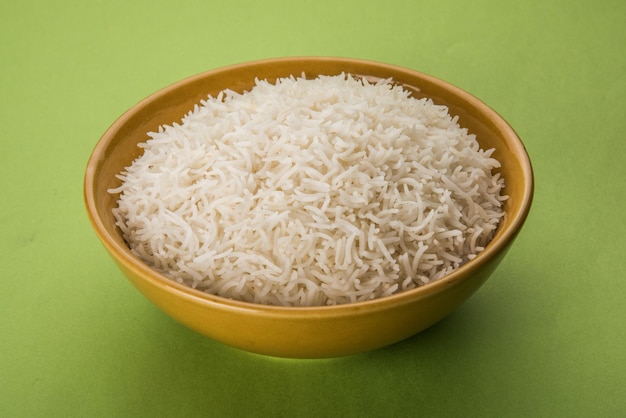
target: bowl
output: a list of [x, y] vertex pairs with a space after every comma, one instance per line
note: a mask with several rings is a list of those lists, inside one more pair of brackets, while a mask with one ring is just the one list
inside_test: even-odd
[[[220, 342], [236, 348], [264, 355], [294, 358], [322, 358], [348, 355], [380, 348], [400, 341], [416, 334], [441, 320], [455, 310], [483, 284], [500, 263], [524, 224], [531, 206], [533, 191], [533, 173], [528, 155], [516, 132], [493, 110], [472, 95], [444, 81], [410, 69], [365, 60], [325, 57], [296, 57], [263, 60], [235, 65], [202, 73], [178, 82], [149, 96], [125, 112], [104, 134], [95, 147], [87, 165], [84, 180], [84, 198], [89, 219], [98, 237], [120, 270], [143, 295], [168, 315], [191, 329]], [[482, 148], [495, 148], [494, 156], [503, 164], [500, 170], [506, 184], [505, 192], [509, 197], [504, 206], [505, 214], [492, 240], [478, 256], [445, 277], [420, 287], [382, 298], [350, 304], [318, 307], [276, 307], [237, 301], [208, 294], [177, 283], [154, 270], [131, 253], [111, 213], [117, 198], [106, 191], [118, 186], [121, 182], [116, 176], [142, 152], [136, 145], [147, 140], [147, 132], [154, 131], [161, 125], [177, 122], [202, 99], [228, 88], [240, 92], [253, 87], [256, 78], [272, 81], [279, 77], [303, 74], [311, 77], [344, 73], [373, 78], [391, 78], [411, 91], [414, 97], [430, 97], [435, 103], [448, 106], [450, 114], [458, 116], [460, 124], [476, 135]]]

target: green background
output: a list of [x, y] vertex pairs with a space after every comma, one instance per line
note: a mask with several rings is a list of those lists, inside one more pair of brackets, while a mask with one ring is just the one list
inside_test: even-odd
[[[390, 0], [380, 1], [116, 1], [3, 1], [0, 7], [0, 233], [0, 417], [135, 416], [480, 416], [626, 416], [626, 235], [624, 215], [626, 188], [626, 3], [622, 1], [496, 1]], [[193, 333], [160, 312], [130, 285], [113, 264], [88, 223], [81, 194], [85, 164], [99, 137], [120, 114], [150, 93], [183, 78], [217, 67], [263, 58], [303, 55], [342, 56], [375, 60], [412, 68], [449, 81], [482, 99], [509, 121], [524, 141], [535, 167], [536, 183], [535, 203], [524, 229], [499, 269], [479, 292], [450, 317], [417, 336], [384, 349], [345, 358], [306, 361], [269, 358], [238, 351]]]

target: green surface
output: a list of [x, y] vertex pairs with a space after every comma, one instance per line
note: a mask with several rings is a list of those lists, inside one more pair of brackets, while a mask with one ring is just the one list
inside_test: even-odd
[[[626, 3], [622, 1], [352, 1], [257, 2], [227, 1], [127, 2], [3, 1], [0, 7], [0, 180], [3, 193], [0, 209], [0, 417], [135, 416], [541, 416], [624, 416], [626, 412], [626, 233], [624, 220], [626, 161]], [[527, 223], [512, 250], [488, 283], [452, 316], [418, 336], [382, 350], [345, 358], [317, 361], [277, 360], [234, 350], [188, 331], [152, 306], [120, 274], [89, 227], [82, 200], [82, 180], [85, 164], [98, 138], [121, 113], [147, 95], [178, 80], [206, 70], [255, 59], [298, 55], [325, 55], [364, 58], [413, 68], [449, 81], [479, 97], [506, 118], [524, 140], [536, 170], [536, 200]]]

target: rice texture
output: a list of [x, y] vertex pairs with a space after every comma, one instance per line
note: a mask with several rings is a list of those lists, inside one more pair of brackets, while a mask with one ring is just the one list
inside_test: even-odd
[[503, 214], [503, 179], [492, 171], [500, 166], [490, 150], [481, 150], [475, 137], [460, 126], [445, 106], [436, 105], [429, 99], [413, 99], [408, 91], [388, 80], [371, 81], [345, 74], [331, 76], [282, 78], [273, 83], [258, 79], [250, 91], [239, 93], [228, 90], [202, 101], [178, 123], [161, 127], [139, 145], [144, 153], [120, 174], [121, 186], [108, 192], [119, 195], [118, 205], [112, 212], [132, 252], [171, 279], [207, 293], [258, 304], [293, 306], [315, 306], [351, 303], [387, 296], [437, 280], [475, 257], [489, 243]]

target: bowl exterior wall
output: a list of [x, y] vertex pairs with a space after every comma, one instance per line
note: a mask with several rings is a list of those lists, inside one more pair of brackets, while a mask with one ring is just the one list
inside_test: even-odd
[[296, 358], [328, 358], [355, 354], [380, 348], [400, 341], [419, 333], [446, 317], [482, 286], [495, 269], [503, 257], [502, 252], [495, 261], [477, 270], [466, 280], [456, 281], [440, 291], [399, 304], [387, 304], [379, 309], [371, 309], [366, 306], [336, 313], [320, 314], [303, 309], [300, 315], [289, 313], [258, 311], [251, 303], [249, 307], [235, 307], [217, 303], [207, 303], [205, 299], [172, 293], [170, 289], [143, 278], [135, 272], [128, 270], [125, 265], [118, 263], [119, 267], [134, 286], [148, 299], [168, 315], [189, 328], [214, 340], [246, 351], [269, 356]]

